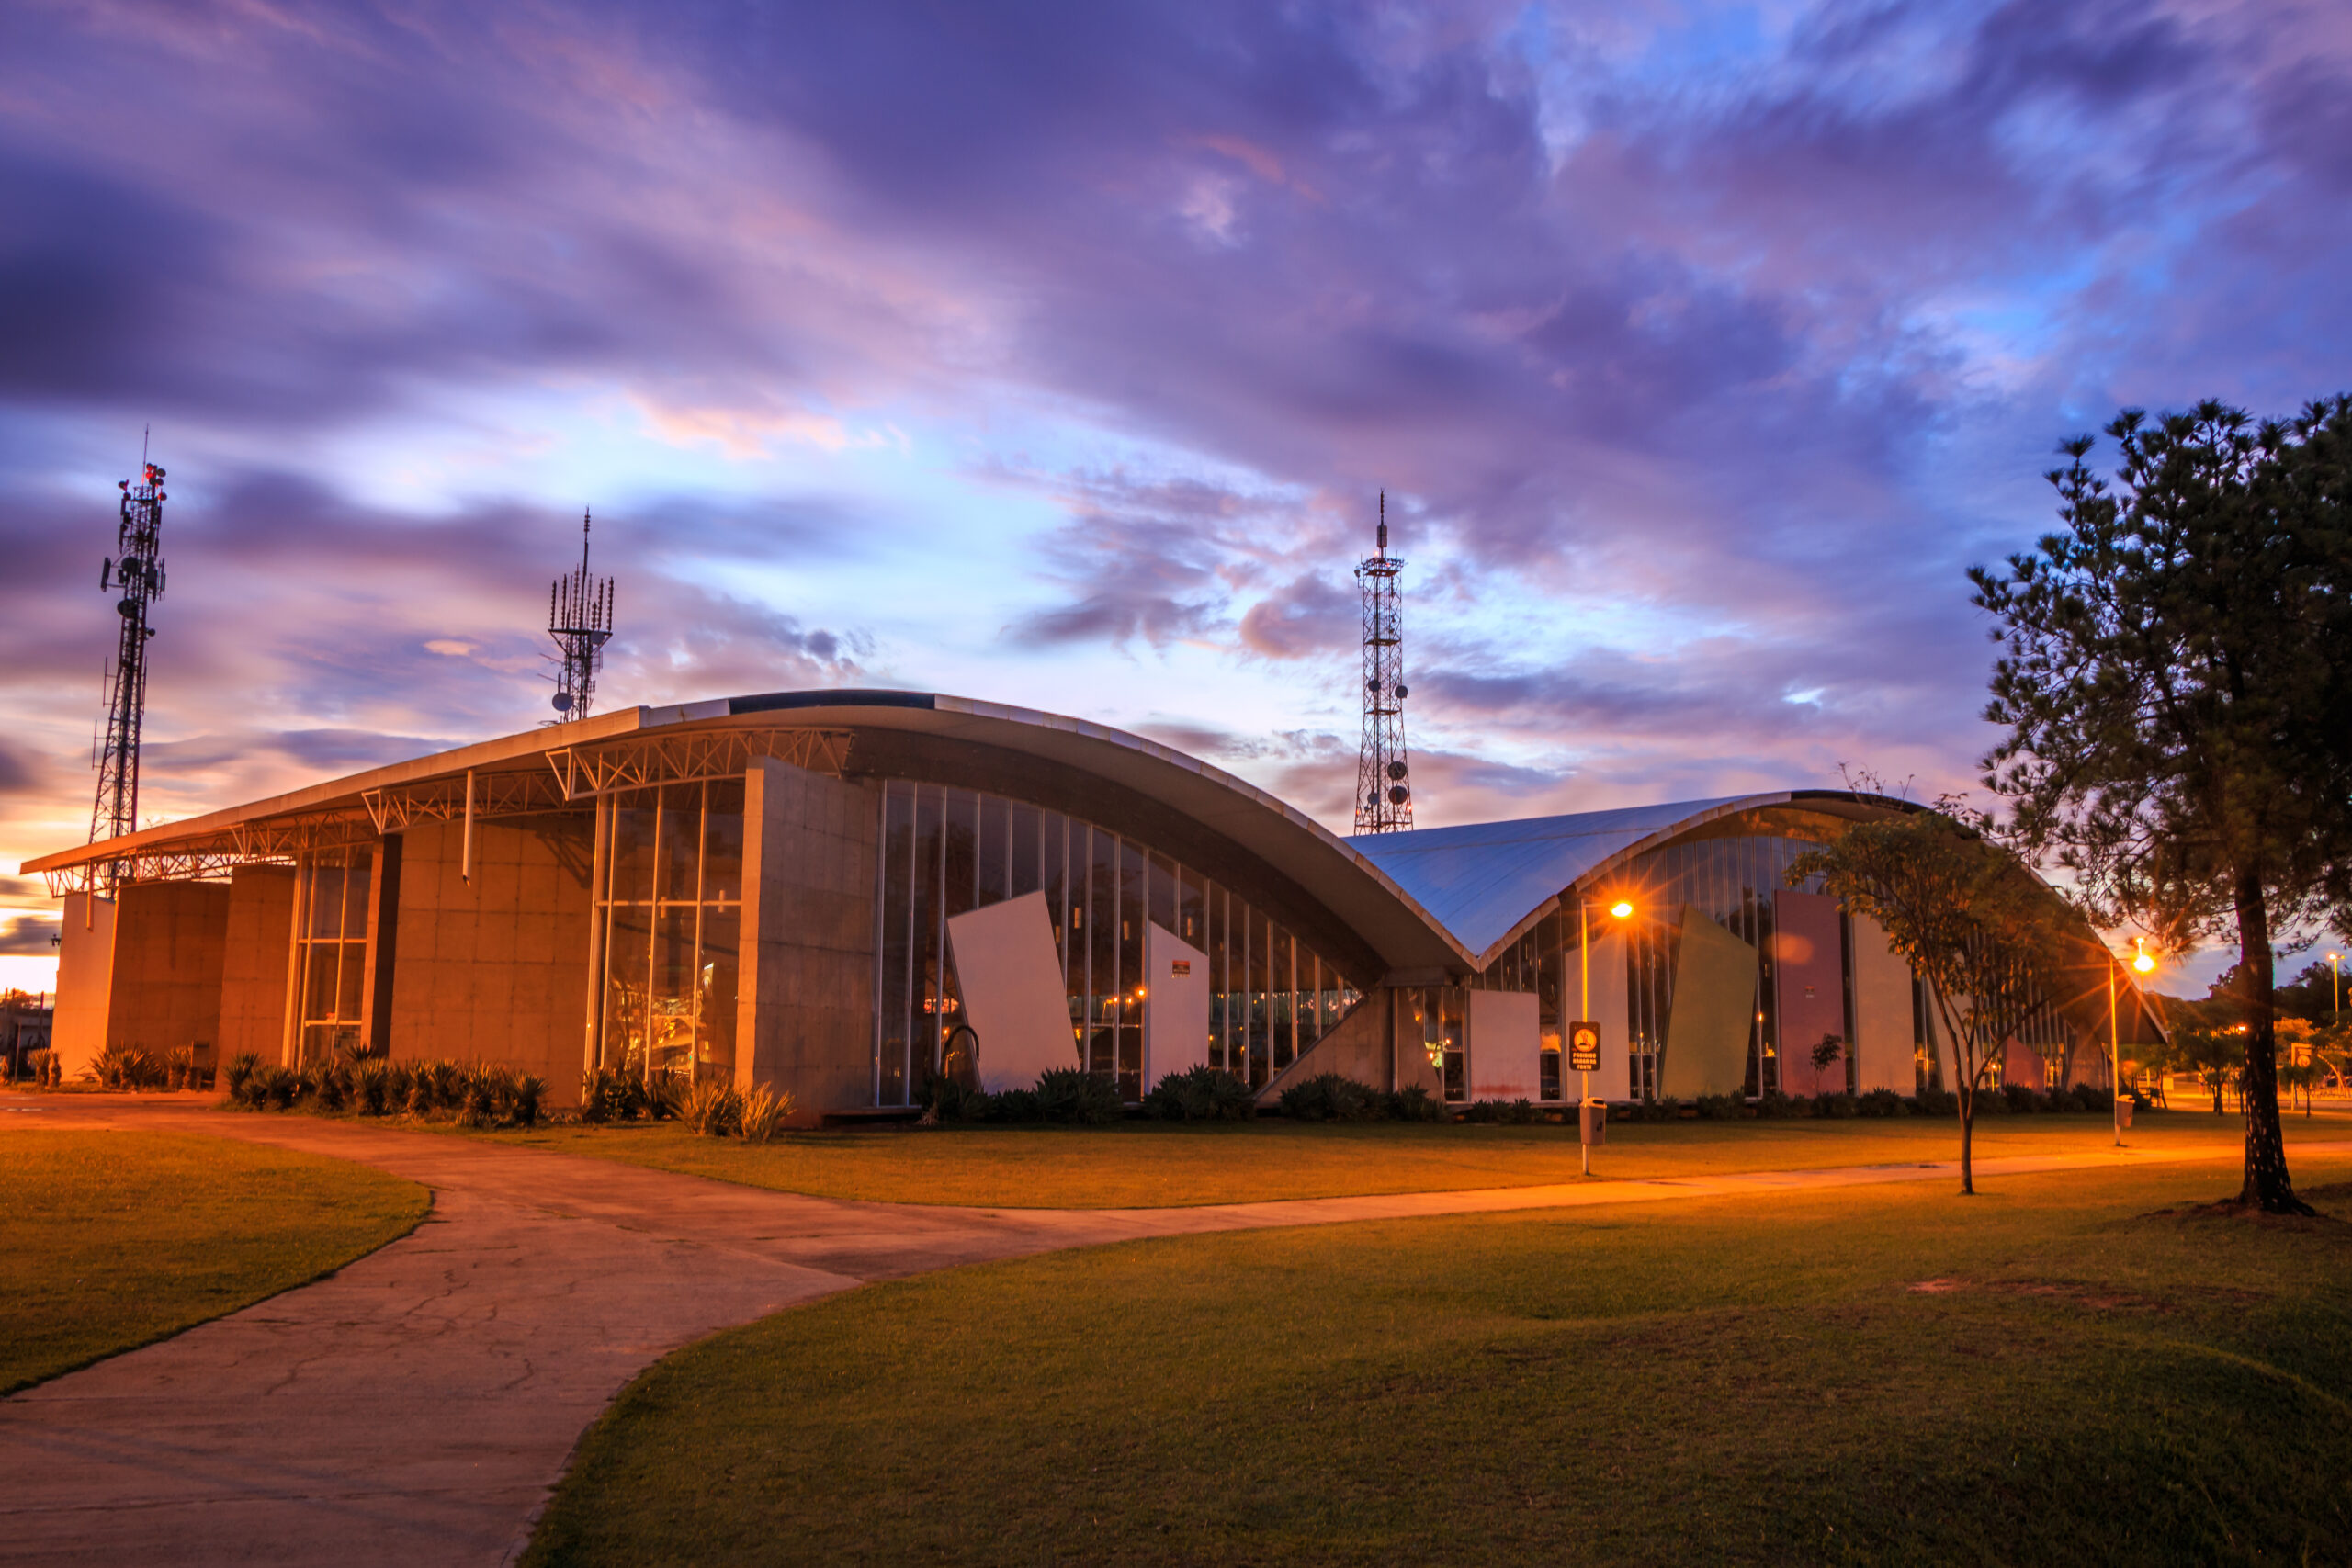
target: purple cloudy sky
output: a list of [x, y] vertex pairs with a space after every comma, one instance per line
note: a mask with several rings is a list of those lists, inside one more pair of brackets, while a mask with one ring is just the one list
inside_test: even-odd
[[[2340, 4], [1585, 6], [901, 5], [31, 4], [0, 17], [0, 864], [87, 834], [88, 738], [115, 621], [96, 573], [145, 424], [172, 476], [144, 811], [167, 818], [539, 720], [548, 691], [536, 625], [592, 503], [601, 563], [623, 579], [608, 703], [846, 682], [939, 688], [1105, 719], [1196, 750], [1344, 827], [1355, 737], [1352, 559], [1384, 484], [1408, 576], [1416, 778], [1424, 824], [1834, 781], [1842, 762], [1933, 791], [1971, 782], [1988, 645], [1960, 574], [2043, 527], [2052, 445], [2129, 405], [2221, 396], [2271, 412], [2352, 386], [2352, 11]], [[0, 881], [0, 980], [37, 976], [51, 909], [36, 880]]]

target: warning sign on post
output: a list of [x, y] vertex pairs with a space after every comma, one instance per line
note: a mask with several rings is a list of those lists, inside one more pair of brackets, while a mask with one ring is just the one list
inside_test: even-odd
[[1571, 1070], [1581, 1072], [1598, 1071], [1600, 1066], [1600, 1036], [1597, 1022], [1577, 1021], [1571, 1024], [1569, 1032], [1568, 1066]]

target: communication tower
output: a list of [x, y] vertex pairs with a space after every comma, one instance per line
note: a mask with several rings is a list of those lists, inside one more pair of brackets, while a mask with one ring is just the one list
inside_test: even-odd
[[[137, 830], [141, 738], [147, 682], [146, 643], [156, 634], [149, 622], [149, 608], [164, 592], [165, 575], [160, 553], [160, 533], [165, 469], [146, 460], [143, 448], [141, 479], [118, 482], [121, 493], [118, 541], [119, 555], [102, 560], [100, 590], [119, 592], [119, 640], [117, 655], [107, 673], [108, 712], [94, 761], [99, 774], [90, 841], [120, 836]], [[120, 866], [107, 866], [100, 871], [110, 886], [120, 879]]]
[[561, 722], [585, 718], [591, 713], [603, 648], [613, 632], [614, 579], [591, 577], [589, 568], [590, 513], [583, 511], [582, 562], [577, 571], [566, 573], [551, 584], [548, 632], [557, 648], [560, 663], [556, 693], [550, 702]]
[[1404, 680], [1399, 574], [1405, 561], [1388, 554], [1384, 491], [1381, 495], [1375, 556], [1363, 559], [1354, 570], [1363, 592], [1363, 663], [1364, 703], [1353, 826], [1359, 834], [1411, 829], [1413, 818], [1402, 705], [1409, 693]]

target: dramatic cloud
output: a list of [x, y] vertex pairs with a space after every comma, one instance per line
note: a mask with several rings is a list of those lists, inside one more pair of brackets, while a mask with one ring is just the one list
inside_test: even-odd
[[1424, 821], [1830, 781], [1842, 761], [1945, 788], [1972, 776], [1987, 652], [1959, 570], [2029, 540], [2049, 515], [2038, 475], [2054, 442], [2115, 410], [2220, 395], [2273, 413], [2342, 387], [2352, 330], [2352, 17], [2337, 4], [2093, 0], [1998, 6], [1821, 0], [1781, 8], [1046, 4], [979, 12], [903, 6], [170, 6], [118, 1], [0, 11], [0, 689], [12, 722], [0, 761], [0, 860], [72, 840], [88, 820], [83, 757], [112, 629], [94, 587], [110, 486], [152, 421], [177, 494], [153, 705], [155, 809], [175, 815], [422, 747], [528, 726], [545, 712], [539, 596], [597, 505], [597, 563], [625, 585], [605, 691], [616, 702], [845, 681], [935, 685], [1205, 738], [1200, 750], [1345, 826], [1358, 696], [1352, 566], [1384, 485], [1405, 575], [1417, 788]]

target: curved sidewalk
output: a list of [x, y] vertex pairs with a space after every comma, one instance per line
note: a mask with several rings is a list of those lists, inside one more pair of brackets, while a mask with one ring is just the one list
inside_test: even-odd
[[[1134, 1238], [1325, 1223], [1724, 1196], [1951, 1178], [1951, 1162], [1150, 1210], [976, 1210], [853, 1202], [780, 1193], [582, 1156], [499, 1147], [459, 1137], [303, 1118], [227, 1113], [180, 1102], [54, 1097], [0, 1119], [0, 1135], [36, 1124], [200, 1131], [352, 1159], [428, 1185], [436, 1206], [421, 1228], [320, 1281], [0, 1401], [0, 1562], [200, 1562], [382, 1564], [496, 1563], [516, 1555], [579, 1435], [627, 1381], [660, 1356], [706, 1334], [860, 1283], [965, 1263]], [[2234, 1145], [2193, 1153], [2024, 1157], [1977, 1162], [1986, 1176], [2124, 1163], [2237, 1158]]]

